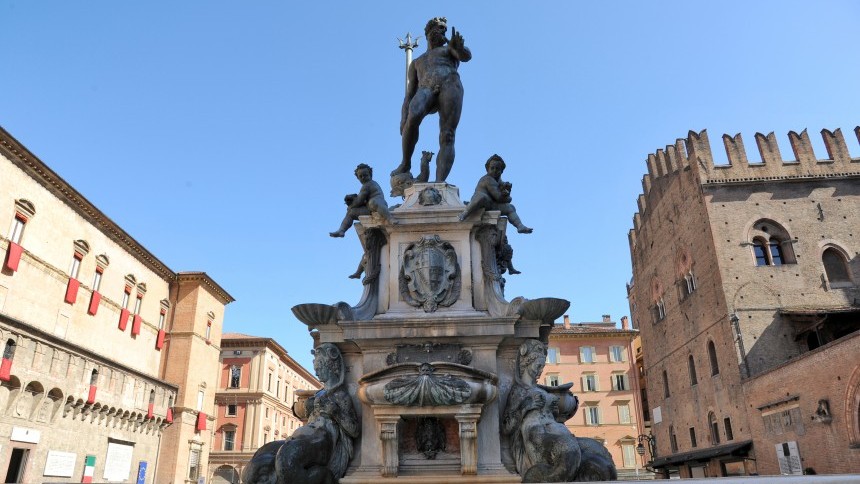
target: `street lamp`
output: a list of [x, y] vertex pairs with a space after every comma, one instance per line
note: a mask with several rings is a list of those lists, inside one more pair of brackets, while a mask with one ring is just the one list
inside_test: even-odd
[[638, 444], [636, 448], [636, 451], [640, 457], [643, 457], [643, 466], [647, 468], [647, 467], [644, 463], [644, 456], [646, 451], [645, 444], [647, 444], [650, 457], [652, 462], [654, 460], [655, 456], [656, 439], [653, 435], [649, 434], [641, 434], [637, 436]]

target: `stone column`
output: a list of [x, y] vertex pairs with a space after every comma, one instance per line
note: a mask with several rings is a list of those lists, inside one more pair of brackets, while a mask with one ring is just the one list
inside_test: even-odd
[[459, 414], [455, 416], [459, 424], [461, 460], [461, 475], [477, 475], [477, 462], [478, 458], [477, 447], [477, 422], [479, 415], [469, 414], [465, 415]]
[[380, 439], [382, 443], [382, 477], [396, 477], [398, 473], [399, 461], [398, 446], [399, 442], [398, 433], [398, 424], [401, 418], [396, 415], [385, 415], [376, 417], [380, 430]]

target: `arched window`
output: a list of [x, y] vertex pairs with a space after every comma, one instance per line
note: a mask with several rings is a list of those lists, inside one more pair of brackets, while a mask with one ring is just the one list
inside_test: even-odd
[[708, 416], [709, 427], [711, 440], [712, 445], [716, 445], [720, 443], [719, 427], [717, 419], [714, 412], [710, 412]]
[[753, 248], [757, 267], [758, 266], [763, 266], [768, 265], [769, 260], [767, 256], [766, 248], [766, 244], [763, 238], [757, 238], [753, 240]]
[[664, 397], [669, 399], [670, 395], [669, 384], [667, 372], [666, 370], [663, 370], [662, 374], [664, 391]]
[[771, 220], [763, 219], [756, 222], [751, 229], [748, 235], [749, 244], [752, 248], [756, 266], [762, 266], [769, 265], [773, 266], [796, 263], [796, 259], [792, 247], [793, 240], [788, 232], [779, 224]]
[[688, 367], [691, 385], [692, 386], [697, 385], [697, 378], [694, 359], [692, 355], [689, 355], [688, 360]]
[[669, 427], [669, 436], [671, 452], [675, 453], [678, 451], [678, 447], [676, 435], [674, 429], [674, 428], [671, 424]]
[[708, 341], [708, 352], [711, 370], [711, 375], [713, 376], [719, 374], [719, 369], [715, 345], [712, 341]]
[[2, 358], [4, 359], [13, 360], [16, 346], [15, 340], [10, 338], [6, 342]]
[[782, 265], [784, 262], [784, 253], [779, 239], [772, 237], [769, 241], [770, 253], [772, 265]]
[[833, 247], [827, 247], [822, 254], [822, 261], [827, 279], [830, 284], [851, 283], [851, 279], [847, 261], [841, 251]]

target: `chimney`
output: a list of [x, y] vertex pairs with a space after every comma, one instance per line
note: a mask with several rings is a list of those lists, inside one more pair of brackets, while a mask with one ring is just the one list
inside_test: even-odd
[[605, 323], [609, 323], [611, 322], [611, 318], [610, 315], [606, 314], [605, 314], [601, 316], [603, 317], [602, 322]]
[[623, 316], [621, 319], [622, 329], [625, 330], [629, 330], [629, 325], [628, 318], [627, 316]]
[[570, 329], [570, 322], [569, 315], [564, 315], [563, 320], [563, 327], [566, 329]]

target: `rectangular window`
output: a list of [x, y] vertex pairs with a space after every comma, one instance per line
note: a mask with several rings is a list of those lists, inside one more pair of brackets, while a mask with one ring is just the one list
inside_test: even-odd
[[627, 468], [631, 468], [636, 467], [635, 447], [631, 444], [622, 444], [622, 449], [623, 467]]
[[268, 418], [269, 416], [269, 408], [267, 407], [265, 407], [264, 412], [265, 418]]
[[134, 307], [133, 314], [137, 315], [140, 314], [140, 310], [142, 302], [142, 295], [138, 294], [135, 301]]
[[162, 310], [159, 315], [158, 324], [158, 329], [161, 330], [163, 329], [165, 320], [166, 313]]
[[268, 442], [268, 434], [266, 431], [263, 435], [263, 442], [264, 444]]
[[593, 363], [595, 354], [594, 347], [586, 346], [582, 346], [584, 347], [580, 347], [580, 359], [581, 363]]
[[92, 285], [92, 289], [93, 291], [97, 291], [100, 289], [100, 285], [102, 277], [102, 273], [100, 270], [96, 270], [94, 276], [93, 282]]
[[81, 263], [82, 259], [82, 255], [81, 255], [76, 252], [73, 257], [73, 258], [69, 272], [71, 278], [76, 279], [78, 278]]
[[200, 472], [200, 464], [201, 449], [192, 448], [190, 452], [189, 459], [189, 471], [188, 475], [189, 479], [195, 481], [198, 479]]
[[128, 307], [128, 302], [130, 298], [131, 289], [127, 286], [123, 293], [121, 304], [122, 309], [127, 309]]
[[228, 430], [224, 432], [224, 451], [230, 451], [234, 450], [235, 434], [236, 432], [233, 430]]
[[557, 364], [559, 363], [559, 359], [560, 353], [558, 348], [548, 348], [547, 357], [547, 363], [550, 364]]
[[624, 391], [629, 389], [628, 380], [626, 374], [612, 374], [612, 382], [613, 390], [618, 391]]
[[623, 362], [626, 360], [625, 355], [624, 346], [610, 346], [610, 362]]
[[212, 321], [207, 321], [207, 326], [205, 332], [205, 339], [208, 343], [209, 342], [211, 338], [211, 333]]
[[726, 440], [729, 441], [733, 440], [733, 433], [730, 418], [726, 417], [725, 419], [724, 417], [724, 429], [725, 427]]
[[598, 382], [597, 375], [592, 373], [583, 375], [583, 390], [591, 392], [598, 391]]
[[591, 406], [586, 408], [586, 425], [600, 425], [600, 414], [599, 407], [595, 406]]
[[558, 386], [559, 384], [559, 378], [557, 374], [549, 374], [551, 375], [547, 375], [545, 380], [547, 386]]
[[660, 321], [664, 319], [666, 314], [665, 311], [665, 307], [662, 298], [657, 302], [655, 309], [656, 311], [656, 317], [657, 321]]
[[270, 373], [268, 373], [267, 378], [267, 391], [271, 392], [272, 382], [272, 374]]
[[17, 215], [13, 219], [12, 225], [10, 228], [10, 234], [9, 238], [12, 242], [16, 244], [20, 244], [26, 220]]
[[241, 381], [241, 367], [237, 365], [232, 365], [230, 371], [230, 388], [239, 388]]
[[281, 378], [278, 378], [275, 392], [276, 392], [276, 398], [279, 398], [280, 396], [280, 392], [281, 382], [282, 382]]
[[692, 427], [690, 427], [689, 430], [691, 445], [692, 449], [697, 447], [697, 443], [695, 429]]
[[228, 404], [226, 408], [226, 411], [225, 415], [228, 416], [236, 416], [237, 414], [237, 405], [235, 404]]
[[199, 390], [197, 396], [197, 408], [198, 412], [203, 410], [204, 398], [204, 394], [205, 396], [204, 390]]
[[618, 405], [619, 423], [623, 424], [627, 424], [631, 423], [630, 412], [630, 408], [628, 404], [621, 404], [623, 405]]

